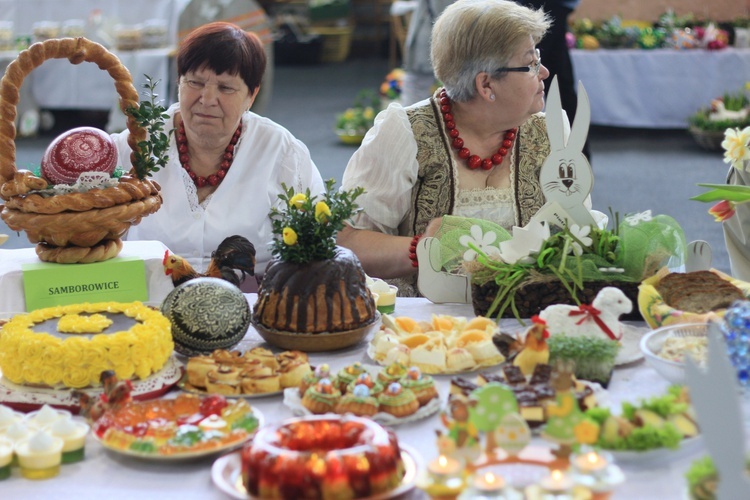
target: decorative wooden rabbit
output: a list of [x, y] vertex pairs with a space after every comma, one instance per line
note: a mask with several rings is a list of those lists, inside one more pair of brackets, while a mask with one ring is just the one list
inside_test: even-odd
[[[547, 129], [551, 150], [540, 171], [540, 183], [547, 202], [546, 207], [558, 203], [568, 217], [567, 223], [581, 226], [595, 224], [593, 217], [584, 204], [593, 186], [593, 174], [589, 163], [582, 150], [586, 140], [590, 121], [590, 107], [587, 94], [581, 82], [578, 87], [578, 107], [569, 135], [566, 142], [566, 130], [557, 79], [555, 76], [550, 87], [545, 110]], [[542, 213], [548, 212], [543, 208]], [[550, 222], [556, 222], [553, 218]]]

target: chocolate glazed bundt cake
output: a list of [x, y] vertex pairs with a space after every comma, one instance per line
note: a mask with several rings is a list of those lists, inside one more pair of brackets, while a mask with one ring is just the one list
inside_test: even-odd
[[253, 314], [254, 321], [268, 328], [282, 331], [304, 333], [338, 332], [356, 329], [369, 324], [375, 319], [376, 309], [372, 295], [366, 284], [366, 276], [358, 259], [350, 250], [336, 246], [334, 258], [300, 264], [275, 259], [269, 263], [259, 290]]

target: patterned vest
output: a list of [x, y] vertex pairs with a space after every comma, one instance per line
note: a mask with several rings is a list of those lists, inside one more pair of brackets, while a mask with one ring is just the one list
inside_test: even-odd
[[[399, 227], [399, 235], [410, 236], [423, 233], [431, 219], [453, 213], [458, 188], [456, 166], [452, 160], [449, 139], [437, 101], [433, 95], [426, 106], [407, 108], [407, 113], [417, 145], [418, 179], [411, 192], [412, 207]], [[514, 213], [517, 226], [524, 226], [545, 202], [539, 179], [539, 172], [550, 151], [544, 114], [535, 114], [521, 126], [511, 154], [511, 184], [514, 202]], [[388, 280], [399, 287], [399, 296], [420, 296], [416, 286], [417, 276]]]

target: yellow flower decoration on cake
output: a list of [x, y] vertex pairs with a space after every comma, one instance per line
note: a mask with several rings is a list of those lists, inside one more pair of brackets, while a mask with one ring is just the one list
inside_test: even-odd
[[[130, 303], [102, 302], [51, 307], [15, 316], [6, 324], [0, 337], [0, 369], [6, 378], [15, 384], [43, 384], [54, 387], [61, 384], [73, 388], [79, 388], [99, 385], [101, 372], [114, 369], [119, 379], [130, 379], [134, 374], [143, 379], [162, 368], [171, 355], [173, 348], [170, 322], [161, 313], [138, 302]], [[91, 338], [75, 335], [38, 333], [33, 330], [34, 325], [67, 316], [71, 317], [72, 329], [79, 333], [95, 333]], [[98, 328], [103, 323], [100, 319], [88, 320], [97, 316], [110, 320], [104, 316], [104, 312], [116, 315], [121, 314], [136, 320], [136, 324], [128, 330], [107, 334], [100, 334]], [[92, 326], [83, 328], [84, 323]]]
[[57, 328], [60, 333], [100, 333], [113, 324], [112, 320], [101, 314], [94, 314], [87, 316], [82, 316], [78, 314], [65, 314], [58, 322]]

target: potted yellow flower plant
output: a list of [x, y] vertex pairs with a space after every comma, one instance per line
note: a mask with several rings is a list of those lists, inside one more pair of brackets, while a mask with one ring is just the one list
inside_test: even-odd
[[356, 255], [348, 249], [336, 245], [336, 232], [359, 210], [354, 200], [363, 193], [362, 187], [347, 191], [334, 189], [334, 179], [329, 179], [322, 197], [312, 196], [310, 191], [298, 192], [283, 185], [284, 191], [279, 197], [283, 204], [280, 208], [273, 207], [269, 213], [274, 237], [271, 247], [274, 257], [267, 266], [258, 290], [258, 299], [253, 310], [253, 325], [266, 341], [285, 349], [312, 351], [337, 349], [359, 342], [378, 318], [374, 299], [366, 283], [366, 275]]
[[380, 99], [374, 91], [367, 89], [363, 89], [357, 94], [352, 107], [337, 115], [335, 127], [337, 135], [344, 144], [359, 145], [367, 132], [374, 125], [374, 119], [380, 108]]

